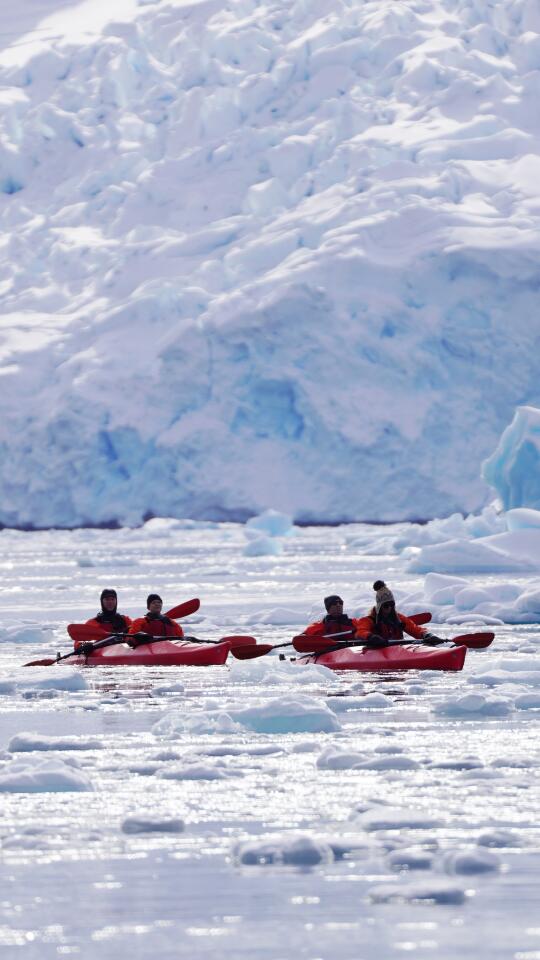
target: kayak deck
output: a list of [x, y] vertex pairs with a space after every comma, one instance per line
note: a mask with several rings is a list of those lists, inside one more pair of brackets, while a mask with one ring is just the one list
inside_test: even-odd
[[221, 665], [225, 663], [231, 646], [230, 641], [208, 644], [195, 644], [188, 641], [161, 640], [148, 644], [142, 644], [134, 648], [125, 643], [111, 645], [96, 650], [87, 656], [76, 656], [60, 662], [68, 665], [93, 666], [198, 666]]
[[322, 654], [305, 656], [296, 661], [302, 663], [316, 663], [334, 670], [352, 670], [370, 672], [389, 670], [403, 670], [418, 669], [458, 671], [463, 668], [467, 648], [463, 646], [435, 649], [420, 645], [399, 645], [378, 649], [369, 649], [365, 647], [349, 647]]

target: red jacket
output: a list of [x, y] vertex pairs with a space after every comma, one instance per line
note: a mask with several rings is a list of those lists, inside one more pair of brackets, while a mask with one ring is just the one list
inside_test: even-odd
[[357, 636], [361, 639], [366, 639], [371, 634], [375, 634], [389, 640], [396, 639], [394, 640], [402, 639], [403, 632], [419, 640], [423, 639], [428, 631], [419, 626], [412, 620], [397, 611], [397, 617], [402, 629], [386, 623], [381, 620], [377, 622], [376, 618], [375, 609], [373, 609], [370, 614], [356, 621], [357, 627]]
[[166, 623], [159, 619], [149, 619], [145, 616], [137, 619], [132, 622], [129, 629], [129, 633], [133, 634], [141, 631], [152, 636], [183, 637], [184, 635], [181, 626], [172, 620]]
[[357, 633], [358, 627], [363, 621], [349, 617], [352, 631], [348, 636], [345, 631], [348, 629], [346, 625], [341, 625], [335, 622], [330, 622], [323, 620], [312, 623], [303, 631], [304, 635], [316, 637], [329, 636], [333, 634], [342, 634], [342, 636], [337, 636], [335, 640], [344, 640], [355, 639], [358, 635]]

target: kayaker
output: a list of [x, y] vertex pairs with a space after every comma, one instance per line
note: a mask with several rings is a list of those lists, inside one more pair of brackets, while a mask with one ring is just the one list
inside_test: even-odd
[[382, 580], [378, 580], [372, 585], [375, 592], [375, 605], [367, 616], [356, 621], [357, 637], [366, 641], [369, 646], [377, 647], [386, 646], [389, 640], [402, 640], [405, 633], [430, 645], [434, 645], [445, 642], [444, 640], [429, 632], [404, 615], [396, 610], [395, 600], [391, 591]]
[[362, 621], [349, 618], [348, 615], [343, 613], [343, 607], [344, 603], [342, 599], [339, 595], [335, 594], [324, 597], [324, 603], [327, 613], [324, 618], [309, 625], [302, 633], [306, 636], [311, 636], [315, 637], [339, 634], [335, 640], [354, 640], [357, 635], [358, 624]]
[[181, 626], [173, 620], [161, 614], [163, 602], [160, 596], [156, 594], [150, 594], [147, 599], [147, 605], [148, 613], [143, 617], [137, 619], [132, 622], [129, 631], [129, 635], [143, 633], [152, 636], [183, 637], [184, 635]]
[[[102, 590], [100, 597], [101, 611], [93, 618], [87, 621], [87, 624], [96, 627], [97, 630], [103, 630], [104, 635], [116, 633], [127, 633], [132, 623], [131, 618], [125, 615], [122, 615], [117, 612], [117, 592], [112, 588], [106, 588]], [[75, 649], [79, 649], [81, 642], [74, 642]]]

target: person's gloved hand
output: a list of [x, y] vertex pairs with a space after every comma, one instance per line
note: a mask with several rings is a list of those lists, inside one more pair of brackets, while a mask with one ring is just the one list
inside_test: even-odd
[[441, 638], [431, 633], [426, 633], [422, 641], [428, 645], [432, 645], [434, 646], [445, 642], [444, 638]]
[[87, 656], [94, 651], [94, 643], [87, 641], [89, 642], [84, 642], [79, 644], [77, 648], [77, 653]]
[[130, 647], [135, 648], [140, 645], [146, 643], [150, 642], [152, 640], [152, 636], [142, 631], [138, 631], [138, 632], [127, 636], [126, 641]]
[[388, 645], [388, 641], [383, 637], [376, 634], [370, 634], [367, 639], [366, 644], [369, 648], [376, 649], [385, 647]]

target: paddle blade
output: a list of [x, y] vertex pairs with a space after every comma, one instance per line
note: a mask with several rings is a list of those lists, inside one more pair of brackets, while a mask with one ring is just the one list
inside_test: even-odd
[[50, 659], [45, 659], [33, 661], [23, 664], [24, 667], [37, 666], [47, 666], [55, 664], [57, 660], [48, 658]]
[[422, 625], [426, 624], [430, 622], [432, 618], [432, 614], [429, 612], [420, 612], [422, 613], [413, 614], [408, 618], [418, 625]]
[[495, 636], [493, 632], [482, 632], [480, 633], [476, 633], [461, 635], [452, 638], [452, 642], [457, 645], [462, 645], [472, 649], [483, 649], [490, 646], [493, 641]]
[[220, 638], [220, 642], [229, 642], [231, 646], [231, 653], [233, 648], [239, 648], [254, 647], [257, 643], [256, 638], [246, 635], [232, 635]]
[[198, 598], [194, 598], [178, 605], [172, 608], [164, 614], [171, 619], [180, 619], [197, 612], [200, 606], [200, 601]]
[[106, 631], [102, 630], [91, 624], [69, 624], [67, 627], [67, 631], [69, 635], [74, 642], [80, 642], [95, 641], [104, 639], [111, 635]]
[[299, 635], [292, 639], [292, 645], [297, 652], [306, 653], [317, 653], [328, 650], [329, 646], [333, 643], [332, 639]]
[[261, 644], [259, 645], [252, 645], [236, 647], [231, 647], [230, 653], [237, 659], [242, 660], [247, 660], [257, 658], [265, 655], [275, 648], [269, 644]]

